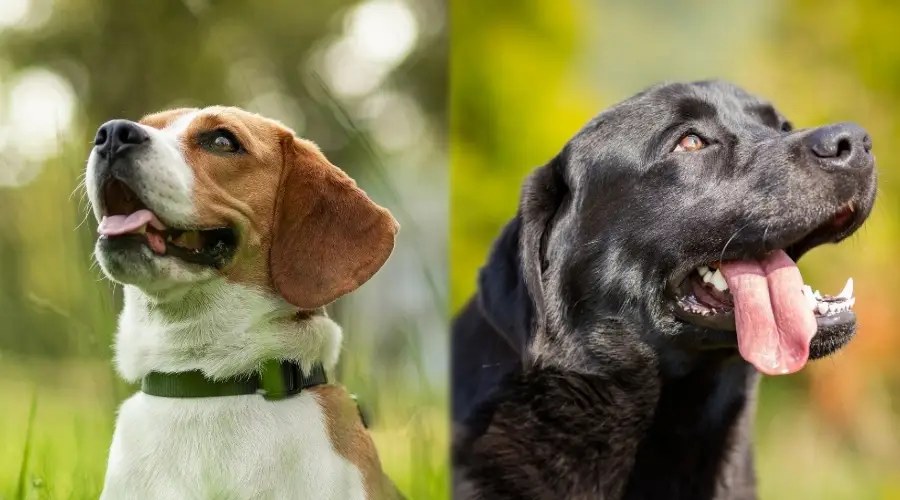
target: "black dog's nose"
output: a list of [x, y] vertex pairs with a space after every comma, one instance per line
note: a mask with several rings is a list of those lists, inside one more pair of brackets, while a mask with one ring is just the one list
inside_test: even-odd
[[148, 141], [150, 137], [141, 126], [134, 122], [122, 119], [116, 119], [103, 124], [98, 130], [94, 140], [95, 148], [100, 155], [106, 157], [112, 157], [120, 155], [130, 148]]
[[854, 123], [841, 123], [817, 128], [805, 140], [808, 147], [821, 165], [837, 168], [858, 168], [871, 164], [869, 153], [872, 147], [872, 139], [865, 129]]

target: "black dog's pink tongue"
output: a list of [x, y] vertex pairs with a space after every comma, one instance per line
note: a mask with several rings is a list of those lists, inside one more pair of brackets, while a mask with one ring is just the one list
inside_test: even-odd
[[817, 329], [814, 313], [807, 304], [802, 292], [804, 284], [798, 267], [784, 251], [777, 251], [758, 261], [753, 260], [722, 262], [720, 269], [726, 280], [734, 300], [738, 344], [741, 355], [761, 372], [772, 375], [793, 373], [801, 369], [807, 362], [810, 342]]

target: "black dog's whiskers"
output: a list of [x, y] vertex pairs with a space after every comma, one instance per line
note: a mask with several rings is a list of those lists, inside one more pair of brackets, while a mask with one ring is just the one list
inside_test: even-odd
[[719, 262], [723, 261], [726, 252], [729, 244], [735, 239], [742, 230], [748, 227], [750, 224], [749, 222], [736, 230], [729, 238], [726, 242], [721, 251], [719, 258]]

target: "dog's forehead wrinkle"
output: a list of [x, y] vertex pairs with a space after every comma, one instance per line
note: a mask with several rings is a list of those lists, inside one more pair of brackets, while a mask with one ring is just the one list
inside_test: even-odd
[[[730, 129], [738, 130], [754, 126], [760, 126], [764, 129], [771, 130], [778, 127], [777, 118], [781, 116], [771, 103], [747, 92], [735, 85], [723, 82], [719, 82], [711, 85], [701, 85], [692, 87], [689, 95], [696, 101], [704, 102], [717, 111], [717, 120]], [[760, 113], [771, 115], [767, 121]]]

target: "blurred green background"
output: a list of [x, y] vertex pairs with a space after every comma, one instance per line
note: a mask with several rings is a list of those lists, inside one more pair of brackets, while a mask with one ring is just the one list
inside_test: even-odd
[[385, 268], [367, 285], [329, 309], [345, 329], [345, 343], [337, 378], [355, 392], [374, 417], [372, 432], [387, 472], [411, 499], [447, 498], [446, 320], [447, 316], [446, 233], [447, 180], [445, 131], [446, 71], [445, 8], [441, 0], [319, 0], [315, 1], [161, 0], [134, 2], [111, 0], [1, 0], [0, 5], [0, 499], [97, 499], [102, 483], [116, 406], [136, 389], [120, 382], [111, 369], [111, 343], [121, 296], [91, 263], [95, 226], [78, 185], [96, 128], [111, 117], [136, 119], [146, 113], [177, 106], [236, 105], [280, 120], [320, 146], [331, 161], [351, 174], [375, 200], [391, 209], [402, 226], [397, 248]]
[[896, 291], [900, 278], [896, 257], [900, 251], [900, 160], [893, 150], [900, 140], [900, 3], [874, 0], [700, 1], [633, 0], [626, 2], [580, 0], [495, 2], [452, 0], [450, 6], [451, 305], [454, 313], [474, 291], [476, 273], [499, 230], [515, 213], [521, 182], [529, 171], [549, 160], [580, 127], [601, 110], [659, 81], [724, 77], [772, 100], [799, 128], [836, 121], [857, 121], [873, 134], [880, 176], [880, 192], [873, 215], [858, 235], [838, 246], [817, 249], [803, 259], [800, 266], [808, 284], [835, 294], [850, 275], [855, 279], [859, 332], [852, 344], [834, 357], [815, 363], [796, 376], [763, 380], [757, 428], [758, 470], [762, 500], [827, 499], [900, 499], [900, 337], [895, 326], [900, 320]]

